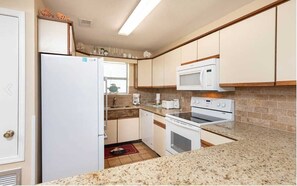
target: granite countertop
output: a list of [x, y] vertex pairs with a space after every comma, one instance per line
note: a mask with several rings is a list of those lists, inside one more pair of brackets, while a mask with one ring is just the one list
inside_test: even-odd
[[[112, 108], [113, 107], [108, 107], [107, 111], [108, 109], [108, 111], [117, 110], [125, 110], [136, 109], [140, 109], [141, 107], [142, 106], [128, 105], [126, 106], [119, 106]], [[106, 110], [105, 107], [104, 110]]]
[[147, 106], [141, 106], [141, 109], [148, 111], [161, 116], [165, 117], [167, 113], [168, 114], [176, 113], [180, 112], [184, 112], [183, 110], [179, 109], [164, 109], [160, 107], [161, 108], [151, 107], [153, 106], [149, 106], [145, 105]]
[[[152, 112], [153, 113], [164, 117], [167, 115], [165, 114], [170, 114], [180, 112], [183, 110], [179, 109], [164, 109], [161, 107], [155, 107], [148, 105], [141, 105], [137, 106], [131, 105], [133, 106], [129, 105], [131, 106], [119, 106], [115, 108], [112, 108], [108, 107], [109, 112], [110, 111], [117, 110], [122, 110], [137, 109], [141, 109]], [[184, 110], [183, 112], [185, 112]]]
[[237, 123], [230, 122], [230, 123], [202, 126], [203, 129], [230, 137], [239, 140], [234, 142], [201, 149], [172, 156], [168, 156], [107, 169], [102, 171], [94, 172], [49, 182], [44, 184], [89, 184], [165, 184], [249, 184], [253, 185], [260, 184], [283, 184], [296, 185], [296, 145], [295, 134], [280, 131], [242, 123]]

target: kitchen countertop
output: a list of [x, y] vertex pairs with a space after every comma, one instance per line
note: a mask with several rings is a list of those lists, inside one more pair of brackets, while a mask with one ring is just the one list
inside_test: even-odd
[[150, 106], [141, 106], [141, 109], [148, 111], [161, 116], [165, 117], [166, 115], [167, 114], [171, 114], [173, 113], [184, 112], [180, 109], [164, 109], [160, 107], [161, 108], [158, 108]]
[[102, 171], [94, 172], [49, 182], [44, 184], [147, 184], [243, 184], [285, 184], [296, 185], [296, 143], [295, 134], [252, 125], [235, 122], [230, 123], [202, 126], [203, 129], [230, 137], [239, 140], [234, 142], [229, 143], [178, 154], [173, 156], [168, 156], [107, 169]]
[[116, 110], [120, 110], [137, 109], [141, 109], [152, 112], [153, 113], [164, 117], [167, 115], [165, 114], [170, 114], [180, 112], [186, 112], [179, 109], [164, 109], [161, 107], [155, 107], [148, 105], [143, 105], [137, 106], [131, 105], [133, 106], [122, 106], [121, 108], [121, 106], [114, 108], [110, 108], [109, 106], [108, 110], [111, 111]]

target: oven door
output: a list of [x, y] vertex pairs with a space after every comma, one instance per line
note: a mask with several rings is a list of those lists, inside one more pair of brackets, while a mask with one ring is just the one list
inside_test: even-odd
[[200, 128], [187, 124], [183, 122], [177, 121], [173, 119], [166, 117], [166, 151], [170, 153], [171, 154], [175, 154], [179, 153], [198, 149], [201, 147], [200, 138]]
[[196, 68], [179, 69], [177, 72], [177, 90], [203, 90], [204, 86], [203, 85], [203, 76], [204, 68], [202, 67], [194, 67]]

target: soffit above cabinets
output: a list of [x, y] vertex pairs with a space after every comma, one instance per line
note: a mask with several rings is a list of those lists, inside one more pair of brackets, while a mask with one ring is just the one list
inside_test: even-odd
[[[254, 0], [162, 0], [160, 3], [129, 36], [124, 36], [118, 35], [118, 31], [137, 5], [140, 0], [43, 0], [46, 6], [55, 12], [61, 12], [70, 17], [73, 22], [74, 26], [76, 40], [88, 44], [92, 44], [100, 46], [107, 46], [137, 50], [146, 50], [155, 51], [173, 42], [215, 20], [220, 18]], [[79, 19], [89, 20], [92, 22], [91, 27], [85, 27], [79, 26]]]

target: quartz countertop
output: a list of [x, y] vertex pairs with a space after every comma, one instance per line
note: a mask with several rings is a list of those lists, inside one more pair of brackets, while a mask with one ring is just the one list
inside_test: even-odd
[[202, 129], [216, 133], [239, 140], [234, 142], [200, 149], [171, 156], [167, 156], [130, 164], [89, 173], [45, 183], [46, 184], [71, 184], [75, 185], [82, 184], [88, 185], [93, 184], [195, 184], [248, 184], [252, 185], [261, 184], [281, 184], [296, 185], [296, 143], [295, 134], [252, 125], [235, 122], [230, 122], [225, 124], [209, 125], [202, 126]]

